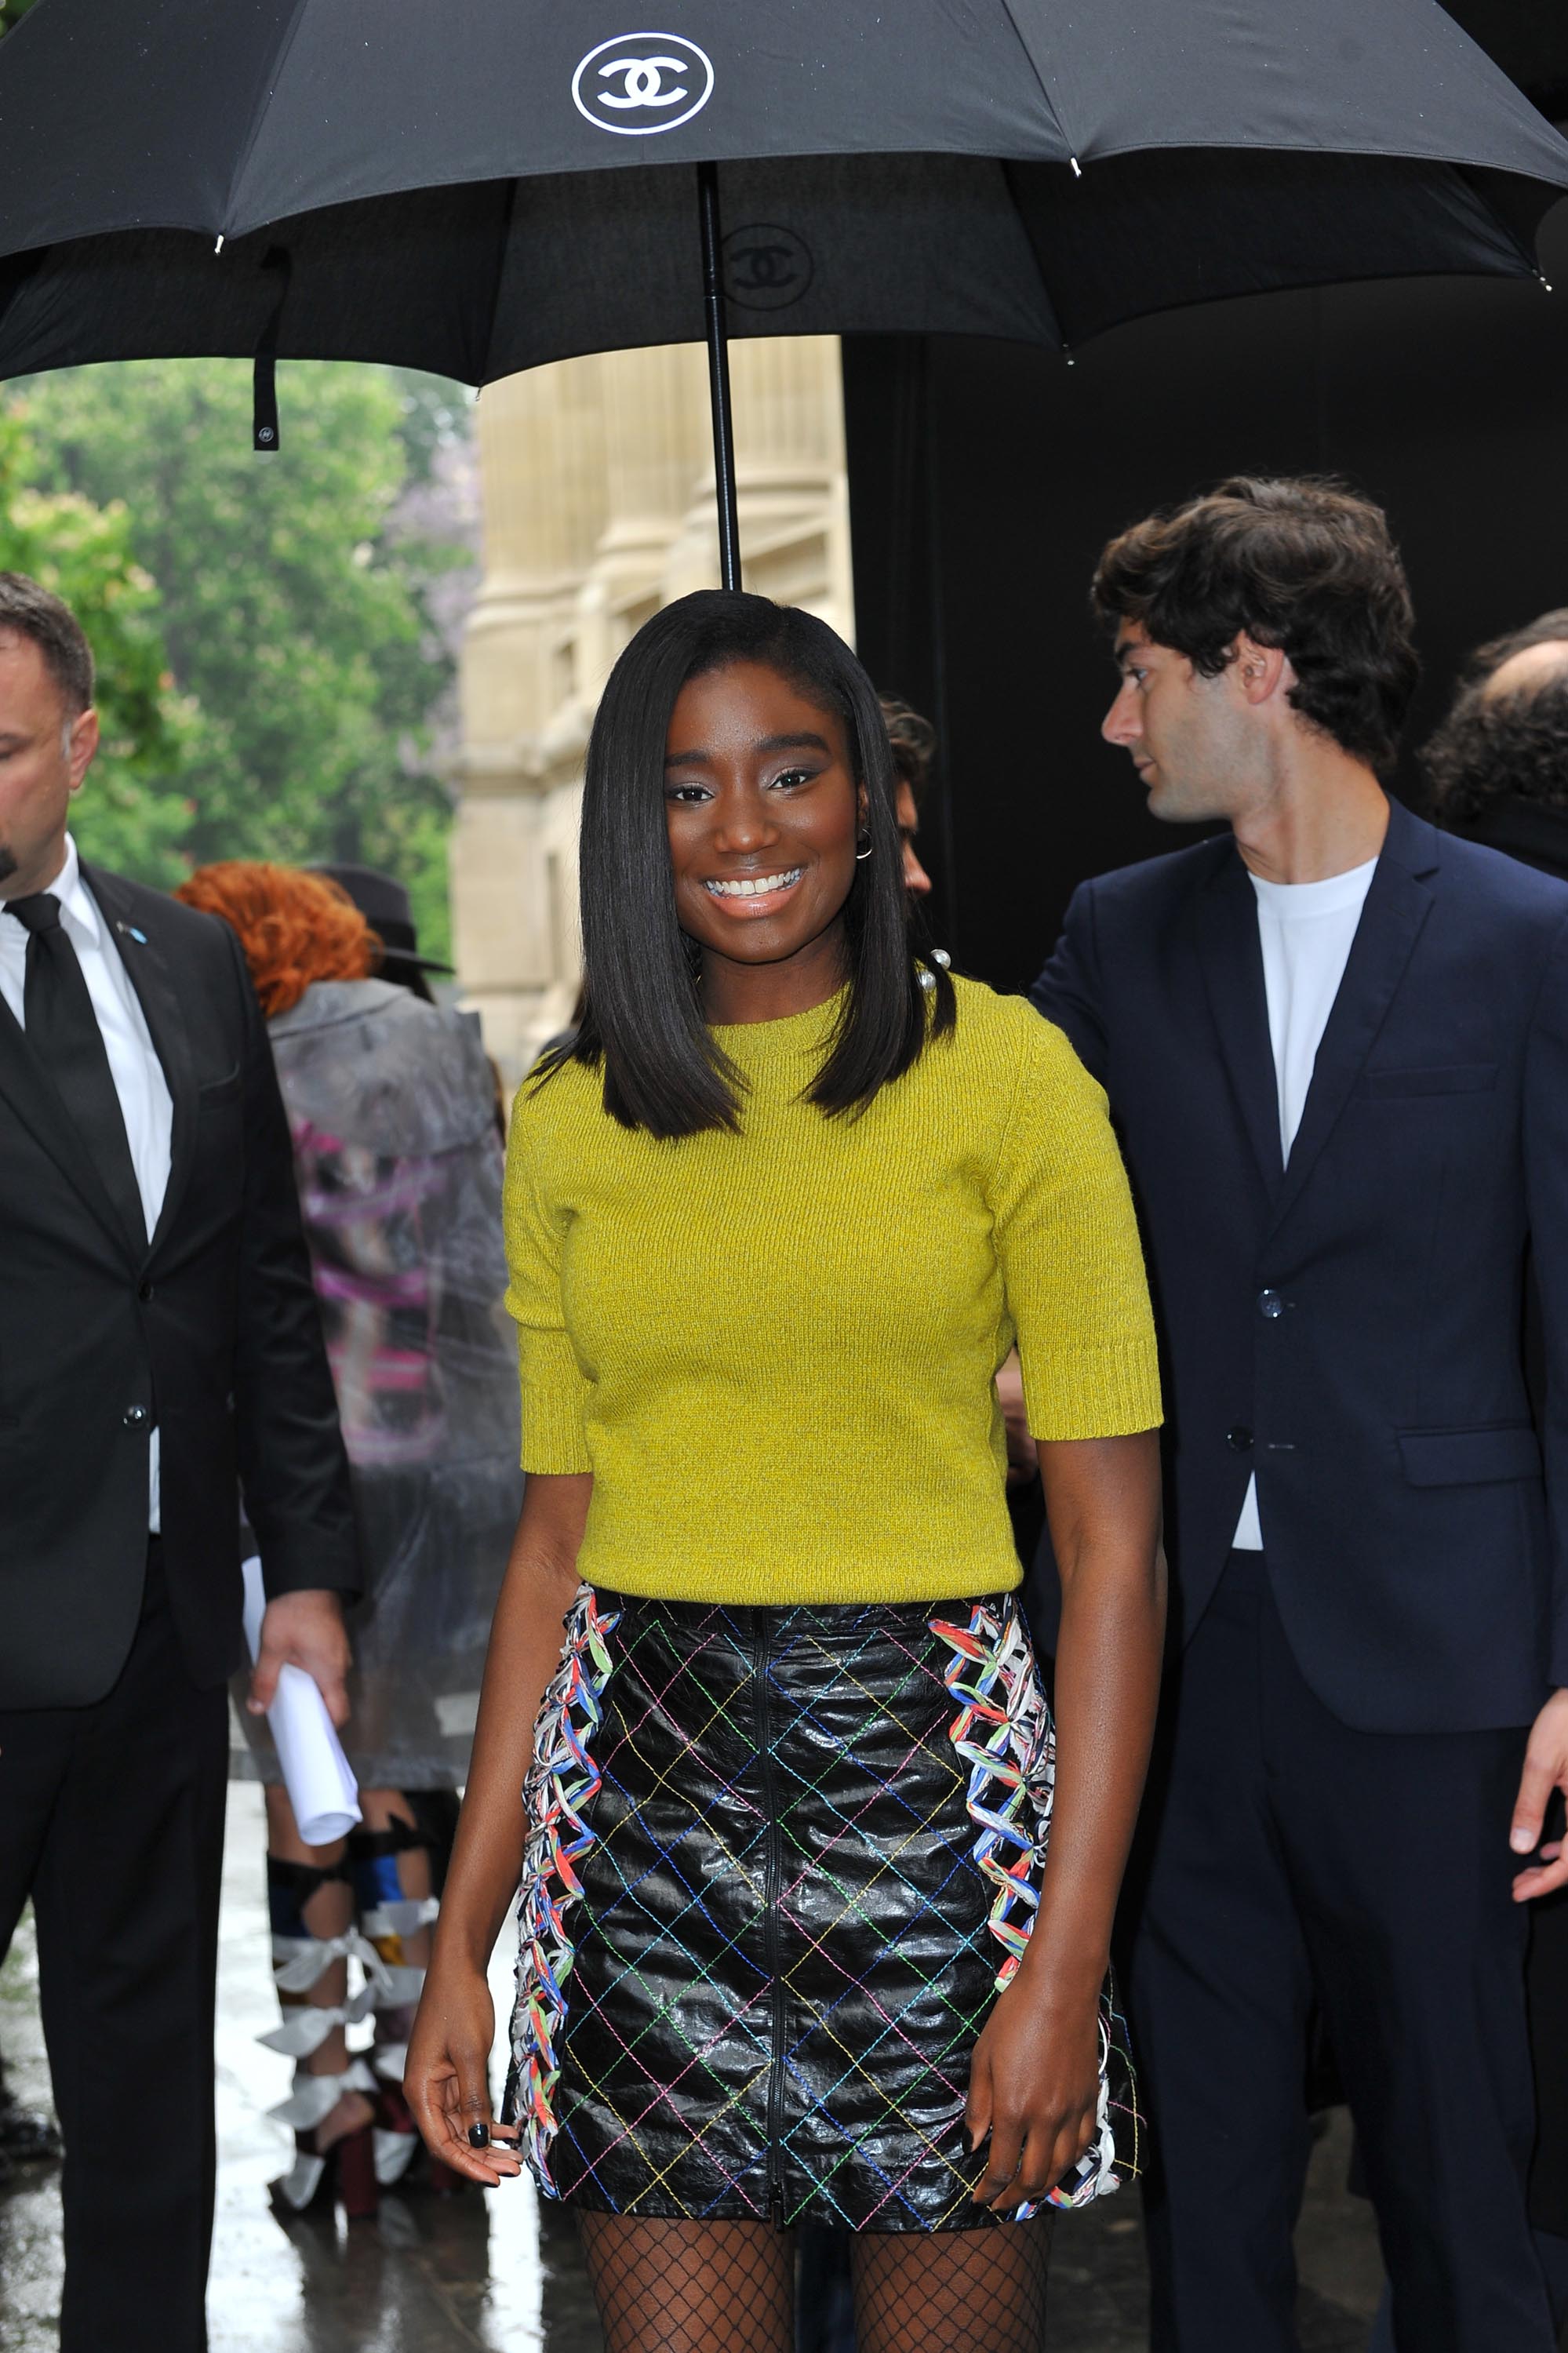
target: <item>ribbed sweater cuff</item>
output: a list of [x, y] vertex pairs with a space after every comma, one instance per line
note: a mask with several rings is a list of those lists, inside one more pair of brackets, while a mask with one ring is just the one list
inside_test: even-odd
[[1164, 1419], [1157, 1360], [1150, 1345], [1137, 1341], [1091, 1349], [1055, 1349], [1033, 1373], [1026, 1363], [1023, 1367], [1023, 1389], [1029, 1430], [1038, 1440], [1066, 1440], [1127, 1435], [1159, 1427]]
[[546, 1335], [519, 1327], [519, 1359], [523, 1470], [543, 1475], [565, 1475], [591, 1472], [593, 1465], [588, 1451], [583, 1407], [584, 1384], [564, 1334]]

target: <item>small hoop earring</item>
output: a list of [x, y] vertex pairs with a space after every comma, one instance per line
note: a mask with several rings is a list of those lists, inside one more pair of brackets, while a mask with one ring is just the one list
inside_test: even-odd
[[874, 847], [868, 830], [865, 834], [866, 845], [864, 849], [856, 849], [855, 855], [857, 862], [862, 861], [872, 856]]

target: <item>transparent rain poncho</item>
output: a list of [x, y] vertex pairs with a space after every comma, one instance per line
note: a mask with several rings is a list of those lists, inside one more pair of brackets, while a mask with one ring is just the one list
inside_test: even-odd
[[[389, 982], [321, 982], [269, 1027], [292, 1137], [303, 1217], [353, 1480], [367, 1592], [349, 1613], [355, 1660], [345, 1749], [364, 1787], [451, 1788], [464, 1779], [490, 1623], [521, 1499], [518, 1388], [513, 1329], [502, 1305], [506, 1281], [501, 1222], [503, 1159], [491, 1074], [473, 1017], [433, 1007]], [[263, 1725], [239, 1712], [250, 1754], [236, 1769], [275, 1781], [277, 1765]]]

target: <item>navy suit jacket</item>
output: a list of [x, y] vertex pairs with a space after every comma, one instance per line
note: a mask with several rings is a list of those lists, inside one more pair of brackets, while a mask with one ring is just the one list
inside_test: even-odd
[[[1255, 1471], [1269, 1577], [1298, 1662], [1319, 1698], [1349, 1725], [1386, 1732], [1469, 1730], [1529, 1722], [1551, 1686], [1568, 1685], [1568, 887], [1492, 851], [1437, 831], [1395, 803], [1287, 1167], [1283, 1166], [1255, 896], [1229, 836], [1088, 881], [1073, 897], [1059, 944], [1031, 994], [1107, 1090], [1137, 1195], [1163, 1350], [1167, 1403], [1166, 1508], [1177, 1639], [1191, 1636], [1221, 1576], [1250, 1475]], [[1549, 1390], [1538, 1440], [1520, 1362], [1526, 1240], [1532, 1247], [1548, 1341]]]

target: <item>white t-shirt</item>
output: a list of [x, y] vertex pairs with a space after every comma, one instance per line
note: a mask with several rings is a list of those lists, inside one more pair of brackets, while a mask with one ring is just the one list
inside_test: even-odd
[[[1276, 1072], [1282, 1156], [1287, 1164], [1302, 1116], [1319, 1049], [1345, 968], [1376, 862], [1376, 859], [1316, 883], [1279, 884], [1249, 875], [1256, 899], [1271, 1044]], [[1263, 1549], [1255, 1476], [1250, 1482], [1233, 1543], [1235, 1549]]]

